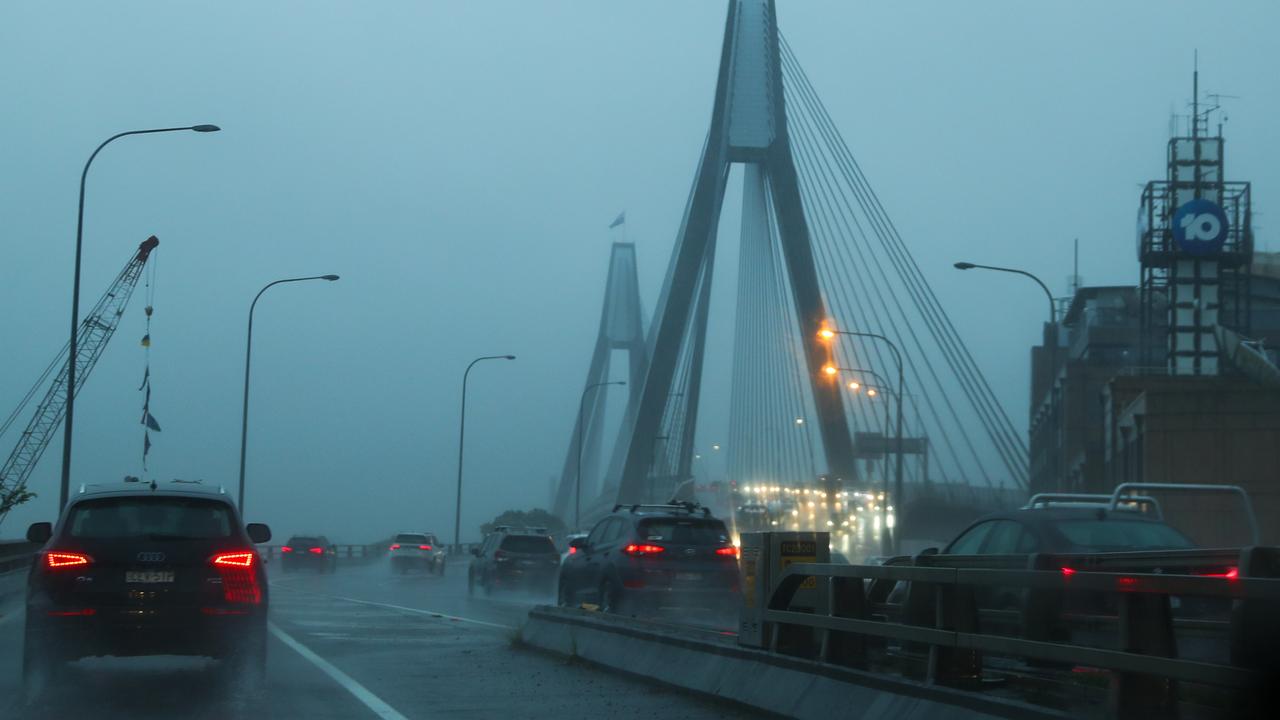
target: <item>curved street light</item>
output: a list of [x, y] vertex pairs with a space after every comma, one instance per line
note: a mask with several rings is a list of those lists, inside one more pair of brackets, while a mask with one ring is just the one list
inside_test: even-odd
[[[890, 339], [883, 335], [875, 333], [836, 330], [828, 325], [821, 328], [818, 333], [819, 340], [830, 341], [840, 335], [873, 339], [881, 341], [887, 345], [893, 355], [897, 369], [896, 411], [895, 450], [896, 455], [894, 489], [894, 496], [898, 505], [903, 507], [904, 457], [902, 445], [903, 437], [903, 410], [902, 403], [904, 392], [904, 370], [901, 356], [897, 347]], [[822, 370], [829, 375], [837, 375], [839, 371], [834, 365], [828, 364]], [[893, 540], [896, 551], [900, 545], [898, 537], [899, 533], [894, 531]], [[882, 538], [886, 544], [888, 528], [885, 526]]]
[[259, 290], [251, 303], [248, 318], [242, 409], [242, 426], [240, 456], [238, 492], [238, 504], [242, 519], [244, 515], [248, 408], [249, 403], [250, 367], [254, 313], [258, 300], [269, 288], [280, 284], [316, 280], [335, 281], [339, 280], [339, 276], [335, 274], [281, 279], [269, 283]]
[[80, 181], [74, 263], [70, 333], [68, 347], [68, 368], [66, 384], [65, 416], [60, 489], [60, 508], [66, 505], [69, 496], [70, 472], [72, 448], [79, 317], [78, 318], [82, 254], [82, 237], [86, 180], [89, 169], [94, 159], [105, 146], [117, 139], [128, 136], [183, 131], [192, 131], [204, 133], [220, 131], [220, 127], [210, 124], [128, 131], [109, 137], [96, 148], [85, 163]]
[[471, 361], [464, 372], [462, 391], [459, 438], [455, 516], [454, 550], [455, 554], [460, 546], [460, 522], [463, 470], [463, 456], [465, 432], [466, 397], [467, 381], [472, 368], [479, 362], [490, 360], [516, 360], [516, 355], [495, 355], [493, 356], [481, 356]]

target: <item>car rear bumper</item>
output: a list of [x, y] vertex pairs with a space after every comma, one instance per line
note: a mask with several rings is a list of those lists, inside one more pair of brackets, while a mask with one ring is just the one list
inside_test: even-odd
[[551, 586], [556, 580], [559, 569], [558, 565], [544, 568], [534, 567], [529, 568], [507, 567], [496, 569], [491, 576], [495, 585], [501, 587], [526, 587]]
[[228, 605], [205, 608], [136, 609], [132, 608], [79, 608], [53, 611], [93, 614], [57, 615], [28, 608], [27, 632], [34, 646], [65, 660], [96, 656], [181, 655], [224, 657], [233, 653], [265, 632], [266, 606], [239, 607]]

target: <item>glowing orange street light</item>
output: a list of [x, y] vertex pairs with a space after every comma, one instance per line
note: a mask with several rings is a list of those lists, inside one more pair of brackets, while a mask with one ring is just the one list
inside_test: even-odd
[[870, 397], [874, 397], [878, 394], [876, 389], [874, 388], [868, 388], [867, 392], [867, 396]]
[[829, 376], [834, 376], [838, 373], [838, 369], [834, 365], [830, 364], [825, 364], [822, 369], [822, 372]]
[[829, 327], [823, 327], [818, 333], [819, 339], [826, 341], [832, 340], [836, 337], [837, 333]]
[[861, 388], [860, 384], [856, 381], [851, 381], [847, 384], [849, 389], [856, 392]]

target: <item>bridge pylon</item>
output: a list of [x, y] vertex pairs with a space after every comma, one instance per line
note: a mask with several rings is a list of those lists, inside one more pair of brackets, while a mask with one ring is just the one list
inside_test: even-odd
[[[756, 196], [767, 203], [753, 214], [775, 227], [797, 335], [829, 476], [854, 480], [855, 464], [848, 423], [837, 386], [823, 380], [821, 370], [831, 359], [830, 350], [817, 336], [828, 316], [821, 291], [788, 132], [774, 0], [732, 0], [729, 5], [710, 127], [649, 334], [650, 360], [636, 403], [624, 420], [617, 498], [622, 503], [662, 501], [669, 498], [675, 487], [656, 487], [660, 480], [668, 485], [692, 478], [693, 436], [697, 420], [706, 325], [718, 224], [731, 165], [748, 165], [748, 200]], [[657, 443], [663, 442], [664, 463], [655, 462]], [[744, 226], [744, 233], [760, 231]]]
[[[648, 357], [638, 283], [635, 244], [630, 242], [614, 242], [611, 251], [606, 288], [597, 338], [590, 366], [582, 388], [585, 395], [580, 416], [576, 419], [563, 468], [554, 498], [553, 512], [568, 524], [574, 523], [579, 466], [579, 438], [581, 438], [581, 510], [584, 518], [590, 517], [588, 509], [598, 504], [604, 488], [600, 481], [602, 461], [601, 442], [611, 393], [607, 387], [598, 387], [588, 392], [593, 385], [625, 379], [628, 401], [627, 415], [631, 414], [631, 407], [637, 402], [648, 366]], [[625, 350], [628, 355], [626, 378], [610, 376], [614, 350]]]

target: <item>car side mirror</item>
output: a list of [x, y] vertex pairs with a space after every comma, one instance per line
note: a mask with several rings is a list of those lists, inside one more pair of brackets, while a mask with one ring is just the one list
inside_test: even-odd
[[38, 522], [30, 525], [26, 534], [26, 538], [29, 542], [42, 545], [48, 541], [52, 536], [52, 524], [49, 522]]
[[272, 536], [269, 528], [266, 524], [260, 523], [249, 523], [246, 527], [247, 534], [253, 543], [258, 544], [269, 542]]
[[585, 550], [587, 546], [586, 538], [580, 537], [578, 538], [573, 538], [569, 543], [569, 547], [574, 548], [580, 550]]

